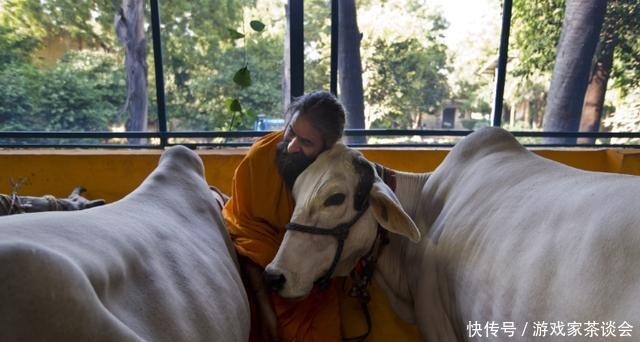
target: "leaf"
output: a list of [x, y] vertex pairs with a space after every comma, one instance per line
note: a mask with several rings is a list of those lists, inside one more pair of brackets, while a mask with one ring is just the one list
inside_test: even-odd
[[242, 108], [239, 100], [235, 98], [227, 98], [225, 101], [225, 105], [227, 109], [231, 112], [242, 112]]
[[238, 30], [228, 28], [227, 30], [231, 39], [239, 39], [244, 38], [245, 35], [237, 31]]
[[250, 23], [250, 26], [254, 31], [259, 32], [263, 31], [265, 27], [265, 24], [260, 21], [256, 20], [252, 20]]
[[245, 66], [238, 70], [233, 77], [233, 81], [238, 85], [244, 88], [250, 86], [252, 83], [249, 69]]

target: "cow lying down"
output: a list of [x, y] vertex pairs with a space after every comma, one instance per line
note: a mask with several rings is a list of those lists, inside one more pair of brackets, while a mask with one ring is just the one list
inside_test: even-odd
[[[382, 248], [374, 276], [384, 289], [396, 312], [406, 320], [417, 323], [425, 341], [501, 340], [570, 339], [605, 340], [627, 336], [627, 340], [637, 340], [640, 330], [640, 177], [625, 175], [581, 171], [538, 156], [522, 147], [508, 132], [497, 128], [486, 128], [472, 134], [459, 142], [433, 174], [414, 174], [397, 172], [395, 193], [374, 174], [374, 168], [356, 151], [341, 145], [323, 153], [296, 181], [293, 191], [296, 207], [279, 251], [266, 271], [270, 278], [281, 278], [280, 294], [286, 297], [305, 297], [314, 282], [328, 273], [338, 276], [348, 275], [357, 260], [374, 245], [378, 225], [388, 231], [390, 242]], [[316, 229], [327, 230], [353, 220], [336, 268], [329, 269], [336, 254], [339, 237], [318, 234]]]
[[195, 153], [182, 146], [169, 148], [162, 156], [158, 166], [135, 191], [115, 203], [76, 212], [47, 212], [0, 217], [0, 341], [247, 341], [249, 331], [249, 306], [237, 268], [234, 251], [226, 232], [215, 195], [205, 183], [202, 162]]

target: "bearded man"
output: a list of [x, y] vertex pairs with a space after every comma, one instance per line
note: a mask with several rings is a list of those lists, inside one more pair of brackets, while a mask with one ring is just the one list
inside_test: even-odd
[[[346, 298], [338, 280], [334, 279], [326, 289], [313, 289], [309, 296], [301, 300], [293, 300], [282, 298], [268, 288], [263, 277], [263, 270], [274, 258], [285, 234], [285, 226], [290, 220], [294, 207], [291, 191], [296, 178], [322, 152], [332, 147], [343, 135], [346, 113], [344, 108], [335, 96], [326, 91], [316, 91], [304, 95], [294, 100], [287, 110], [287, 124], [283, 131], [273, 132], [257, 140], [237, 168], [234, 175], [231, 195], [223, 210], [227, 228], [238, 253], [246, 288], [251, 302], [252, 320], [251, 341], [341, 341], [343, 333], [341, 326], [341, 317], [358, 315], [353, 313], [341, 313], [341, 298]], [[384, 320], [386, 335], [378, 340], [389, 340], [388, 332], [403, 330], [397, 337], [406, 342], [407, 335], [417, 337], [417, 330], [412, 327], [399, 327], [381, 291], [372, 291], [372, 305], [384, 309], [382, 315], [372, 311], [372, 321]], [[358, 310], [358, 305], [342, 305], [351, 311]]]

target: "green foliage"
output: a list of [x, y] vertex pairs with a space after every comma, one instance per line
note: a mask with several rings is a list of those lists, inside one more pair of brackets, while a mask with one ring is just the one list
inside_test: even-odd
[[384, 108], [390, 120], [378, 121], [375, 126], [382, 127], [413, 128], [422, 114], [434, 114], [442, 105], [449, 95], [449, 90], [445, 73], [446, 67], [446, 48], [443, 44], [435, 42], [428, 46], [424, 46], [415, 39], [411, 38], [404, 41], [392, 42], [378, 40], [374, 43], [374, 47], [377, 52], [367, 62], [366, 68], [373, 71], [371, 80], [365, 96], [368, 103]]
[[330, 9], [330, 2], [325, 0], [308, 0], [304, 2], [305, 21], [304, 34], [305, 43], [304, 78], [305, 89], [310, 90], [329, 90], [330, 86], [330, 69], [331, 33], [330, 20], [331, 16]]
[[467, 80], [461, 80], [456, 85], [456, 91], [452, 97], [457, 101], [459, 111], [463, 113], [468, 113], [475, 112], [485, 114], [489, 114], [491, 111], [491, 106], [487, 101], [486, 97], [483, 96], [481, 92], [487, 84], [479, 81]]
[[[516, 77], [535, 78], [552, 72], [556, 55], [556, 49], [559, 39], [564, 16], [566, 0], [521, 0], [513, 2], [512, 19], [512, 49], [516, 51], [518, 62], [510, 64], [511, 69], [510, 73]], [[637, 57], [640, 53], [640, 3], [636, 0], [617, 0], [608, 2], [606, 14], [600, 41], [600, 45], [614, 44], [616, 48], [614, 55], [614, 65], [611, 75], [615, 86], [625, 90], [632, 88], [640, 82], [640, 62]]]
[[118, 122], [117, 114], [125, 93], [125, 85], [118, 61], [106, 54], [87, 51], [69, 53], [52, 69], [38, 69], [28, 64], [14, 64], [7, 67], [0, 73], [0, 95], [0, 130], [38, 130], [103, 131], [108, 130], [109, 125]]
[[[242, 15], [244, 1], [226, 0], [198, 0], [194, 1], [175, 1], [163, 2], [161, 6], [163, 51], [167, 52], [163, 57], [163, 64], [165, 75], [165, 86], [167, 114], [171, 130], [212, 130], [222, 127], [228, 117], [224, 106], [225, 92], [220, 91], [224, 83], [228, 87], [233, 84], [231, 80], [233, 75], [221, 75], [226, 70], [238, 70], [238, 55], [233, 63], [227, 60], [225, 54], [236, 49], [234, 42], [242, 33], [232, 26], [238, 22]], [[154, 109], [155, 99], [152, 95], [149, 108], [150, 114]], [[154, 76], [151, 71], [149, 84], [155, 84]], [[148, 39], [148, 52], [152, 48], [150, 39]], [[220, 112], [225, 113], [224, 118], [217, 118]], [[146, 33], [146, 37], [151, 37], [150, 28]]]
[[5, 131], [16, 131], [29, 130], [35, 124], [33, 115], [36, 97], [34, 94], [40, 88], [42, 81], [34, 67], [28, 64], [18, 63], [12, 63], [3, 66], [0, 70], [0, 130]]
[[[505, 92], [505, 98], [509, 98], [512, 105], [523, 109], [525, 121], [512, 128], [536, 129], [542, 126], [548, 95], [553, 97], [557, 94], [548, 94], [549, 84], [555, 61], [557, 45], [559, 40], [565, 12], [566, 0], [533, 0], [529, 1], [514, 1], [513, 12], [510, 55], [518, 57], [509, 63], [508, 71], [515, 79]], [[613, 0], [607, 2], [607, 8], [594, 61], [607, 66], [607, 60], [613, 56], [613, 65], [609, 74], [606, 93], [617, 92], [623, 97], [630, 91], [634, 90], [640, 82], [640, 61], [637, 56], [640, 55], [640, 39], [637, 34], [640, 30], [640, 3], [636, 0]], [[607, 103], [602, 103], [604, 115], [607, 111]], [[628, 114], [618, 111], [615, 115], [622, 116]]]
[[80, 41], [86, 46], [106, 48], [113, 45], [115, 38], [113, 27], [113, 21], [115, 10], [112, 2], [84, 0], [66, 0], [44, 1], [22, 0], [4, 0], [3, 10], [0, 14], [0, 22], [4, 25], [11, 27], [22, 34], [32, 37], [37, 40], [42, 40], [48, 37], [68, 37], [76, 41]]
[[31, 54], [39, 47], [41, 43], [39, 40], [27, 35], [21, 34], [12, 28], [4, 25], [0, 24], [0, 69], [13, 63], [29, 63]]
[[[102, 2], [62, 0], [33, 1], [29, 0], [5, 0], [0, 18], [0, 28], [0, 49], [0, 129], [48, 129], [101, 130], [111, 123], [123, 123], [126, 118], [117, 116], [125, 102], [126, 90], [122, 50], [113, 33], [113, 18], [120, 1]], [[284, 28], [282, 4], [279, 0], [197, 0], [161, 2], [162, 37], [168, 121], [171, 130], [251, 129], [256, 115], [281, 116], [283, 111], [281, 84], [283, 40], [284, 30], [276, 28], [276, 23]], [[447, 52], [441, 41], [447, 22], [438, 14], [425, 10], [424, 1], [405, 0], [400, 10], [412, 14], [402, 22], [394, 23], [376, 39], [363, 33], [362, 52], [365, 72], [373, 75], [365, 86], [367, 107], [379, 109], [383, 116], [377, 123], [378, 127], [413, 127], [419, 114], [435, 114], [448, 98], [447, 73], [448, 69]], [[330, 7], [326, 0], [306, 0], [305, 7], [305, 89], [329, 89]], [[88, 52], [68, 56], [51, 70], [34, 68], [31, 64], [42, 39], [63, 37], [81, 42], [85, 49], [103, 52], [88, 56]], [[150, 118], [155, 111], [153, 56], [149, 52]], [[479, 93], [465, 105], [469, 110], [484, 111], [488, 105]], [[358, 11], [372, 6], [391, 6], [391, 1], [358, 0]], [[146, 27], [148, 51], [152, 51], [150, 27]], [[278, 8], [282, 14], [274, 16], [264, 8]], [[244, 17], [261, 19], [244, 22]], [[100, 64], [107, 55], [111, 61]], [[464, 89], [477, 91], [476, 85]], [[412, 29], [407, 30], [400, 25], [406, 25]]]
[[234, 83], [238, 85], [243, 88], [245, 88], [251, 86], [252, 82], [251, 81], [251, 75], [249, 70], [247, 66], [245, 66], [241, 68], [234, 74], [233, 79]]
[[260, 21], [256, 20], [252, 20], [250, 23], [250, 26], [254, 31], [259, 32], [263, 31], [265, 27], [265, 24]]
[[229, 37], [231, 39], [240, 39], [245, 37], [246, 36], [242, 33], [241, 33], [234, 29], [228, 29]]
[[603, 41], [610, 44], [615, 43], [617, 48], [614, 51], [614, 62], [611, 74], [614, 86], [620, 89], [623, 94], [634, 91], [640, 83], [640, 40], [640, 1], [636, 0], [618, 0], [609, 2], [605, 19], [602, 38]]
[[514, 47], [519, 57], [519, 62], [512, 71], [512, 75], [529, 77], [535, 74], [544, 73], [550, 73], [553, 69], [555, 58], [555, 49], [559, 40], [564, 14], [566, 0], [518, 0], [513, 2], [512, 13], [512, 31], [511, 35]]
[[225, 105], [230, 112], [242, 112], [242, 108], [240, 103], [239, 100], [234, 98], [235, 99], [229, 99], [225, 100]]
[[45, 83], [39, 93], [40, 99], [39, 103], [40, 109], [38, 113], [46, 124], [42, 129], [54, 130], [107, 131], [110, 123], [115, 123], [117, 119], [116, 115], [126, 93], [121, 70], [116, 60], [108, 55], [88, 51], [68, 52], [53, 70], [44, 72]]
[[[243, 39], [244, 66], [237, 70], [233, 76], [233, 82], [242, 89], [243, 92], [252, 85], [251, 71], [249, 69], [248, 43], [247, 36], [246, 34], [235, 31], [236, 35], [232, 35], [232, 39]], [[227, 110], [233, 114], [230, 125], [224, 125], [223, 129], [227, 130], [236, 128], [236, 120], [239, 116], [241, 123], [240, 125], [244, 126], [248, 125], [247, 121], [255, 119], [255, 111], [250, 108], [244, 111], [238, 96], [233, 98], [227, 98], [225, 102]], [[265, 26], [261, 21], [255, 20], [250, 21], [250, 26], [255, 32], [259, 33], [264, 30]], [[230, 32], [235, 30], [229, 29]]]
[[[243, 88], [232, 81], [234, 75], [232, 71], [244, 57], [244, 48], [232, 48], [227, 50], [218, 57], [213, 65], [209, 64], [201, 65], [194, 69], [193, 75], [188, 80], [181, 89], [176, 89], [176, 84], [171, 79], [167, 80], [167, 94], [172, 95], [168, 104], [169, 119], [173, 128], [181, 130], [200, 130], [231, 129], [230, 123], [233, 122], [233, 129], [252, 129], [256, 113], [265, 114], [270, 117], [281, 115], [282, 111], [281, 98], [281, 89], [276, 85], [280, 85], [280, 80], [282, 41], [267, 37], [249, 42], [248, 64], [253, 72], [252, 86]], [[237, 99], [241, 104], [242, 114], [230, 111], [226, 104], [229, 99]]]

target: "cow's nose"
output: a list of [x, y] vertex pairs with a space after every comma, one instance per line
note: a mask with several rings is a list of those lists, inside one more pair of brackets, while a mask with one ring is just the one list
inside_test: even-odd
[[264, 277], [267, 285], [268, 286], [272, 289], [276, 291], [280, 291], [283, 287], [286, 281], [286, 279], [284, 275], [280, 273], [266, 270], [263, 274]]

